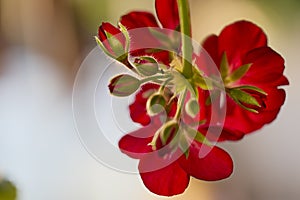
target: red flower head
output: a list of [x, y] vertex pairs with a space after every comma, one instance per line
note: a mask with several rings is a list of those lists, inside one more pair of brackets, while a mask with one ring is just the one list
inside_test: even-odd
[[[119, 142], [119, 147], [122, 152], [133, 158], [140, 160], [138, 168], [141, 177], [146, 187], [151, 191], [159, 195], [170, 196], [182, 193], [187, 188], [190, 176], [207, 181], [221, 180], [230, 176], [233, 170], [233, 162], [229, 154], [213, 144], [228, 140], [239, 140], [245, 135], [258, 129], [274, 120], [285, 100], [285, 91], [279, 87], [289, 84], [287, 79], [283, 74], [284, 68], [284, 59], [268, 46], [266, 34], [255, 24], [245, 21], [239, 21], [224, 28], [219, 36], [213, 35], [206, 39], [203, 46], [217, 66], [215, 70], [207, 53], [201, 50], [198, 56], [190, 40], [184, 35], [191, 36], [189, 10], [185, 0], [156, 0], [155, 5], [159, 23], [153, 14], [146, 12], [131, 12], [121, 17], [119, 25], [119, 29], [108, 23], [104, 23], [99, 27], [98, 42], [107, 54], [126, 65], [136, 76], [125, 74], [119, 75], [112, 79], [109, 85], [111, 94], [122, 97], [131, 95], [140, 88], [133, 103], [129, 107], [131, 120], [144, 126], [138, 130], [123, 136]], [[226, 100], [226, 104], [222, 104], [222, 95]], [[224, 127], [222, 123], [225, 115]], [[226, 107], [227, 112], [222, 114]]]
[[[188, 156], [177, 146], [171, 152], [172, 141], [176, 140], [173, 132], [166, 140], [166, 146], [161, 145], [162, 142], [160, 137], [156, 138], [157, 151], [151, 147], [151, 144], [159, 131], [162, 123], [160, 116], [151, 118], [147, 113], [146, 104], [148, 96], [158, 91], [158, 85], [146, 84], [136, 96], [134, 103], [130, 105], [130, 111], [131, 117], [134, 121], [148, 126], [142, 128], [127, 135], [123, 136], [119, 142], [119, 147], [122, 152], [135, 159], [140, 159], [139, 166], [140, 175], [146, 187], [154, 193], [159, 195], [170, 196], [182, 193], [188, 186], [190, 176], [203, 180], [211, 181], [224, 179], [230, 176], [233, 170], [233, 163], [229, 154], [220, 148], [215, 146], [211, 146], [202, 143], [191, 137], [186, 147], [188, 151]], [[176, 104], [166, 109], [167, 117], [173, 117], [176, 109]], [[177, 139], [177, 142], [182, 144], [183, 138]], [[203, 153], [208, 155], [200, 157]]]
[[244, 21], [238, 21], [224, 28], [219, 36], [213, 35], [209, 37], [204, 41], [203, 46], [207, 51], [219, 68], [227, 91], [227, 111], [224, 128], [236, 131], [236, 137], [228, 135], [227, 139], [241, 138], [241, 133], [247, 134], [259, 129], [264, 125], [274, 120], [285, 100], [285, 90], [278, 88], [283, 85], [287, 85], [288, 81], [283, 74], [284, 68], [284, 59], [267, 45], [267, 38], [262, 29], [250, 22]]

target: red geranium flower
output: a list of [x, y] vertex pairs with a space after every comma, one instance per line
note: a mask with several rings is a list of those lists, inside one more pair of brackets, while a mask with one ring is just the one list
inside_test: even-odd
[[[103, 23], [99, 30], [99, 37], [102, 47], [108, 55], [120, 61], [133, 71], [141, 76], [137, 78], [123, 74], [112, 79], [109, 86], [111, 93], [117, 96], [127, 96], [133, 93], [141, 85], [141, 90], [135, 95], [135, 100], [129, 107], [131, 119], [144, 127], [122, 137], [119, 142], [119, 147], [122, 152], [133, 158], [140, 160], [138, 168], [142, 179], [146, 187], [151, 191], [159, 195], [170, 196], [182, 193], [188, 185], [190, 176], [203, 180], [211, 181], [224, 179], [230, 176], [233, 170], [233, 161], [227, 152], [211, 143], [229, 140], [240, 140], [244, 135], [259, 129], [264, 125], [274, 120], [285, 100], [285, 91], [279, 86], [288, 85], [288, 81], [283, 74], [284, 68], [284, 59], [268, 46], [266, 36], [258, 26], [246, 21], [240, 21], [226, 27], [219, 36], [213, 35], [206, 39], [203, 46], [217, 66], [216, 71], [208, 64], [205, 52], [201, 51], [199, 55], [193, 54], [195, 65], [188, 73], [184, 70], [191, 66], [184, 62], [190, 58], [182, 58], [186, 52], [193, 49], [187, 45], [183, 45], [183, 52], [181, 48], [181, 34], [175, 34], [180, 28], [177, 0], [156, 0], [155, 4], [158, 22], [153, 14], [146, 12], [131, 12], [121, 17], [119, 29], [107, 23]], [[224, 126], [220, 123], [223, 109], [217, 110], [221, 104], [221, 89], [224, 82], [226, 93], [226, 105], [227, 109]], [[163, 111], [154, 108], [154, 104], [164, 107]], [[215, 79], [220, 73], [221, 81]], [[154, 67], [148, 70], [147, 66]], [[116, 57], [120, 54], [126, 56]], [[183, 38], [183, 44], [187, 44]], [[214, 108], [215, 102], [218, 108]], [[214, 114], [218, 116], [213, 119]]]
[[[133, 120], [144, 125], [149, 124], [149, 125], [122, 137], [118, 144], [122, 152], [135, 159], [140, 159], [139, 166], [140, 175], [145, 185], [150, 191], [159, 195], [170, 196], [182, 193], [188, 185], [190, 176], [192, 176], [198, 179], [210, 181], [219, 180], [229, 177], [233, 170], [233, 163], [229, 154], [220, 148], [215, 146], [209, 146], [196, 141], [191, 138], [188, 157], [187, 158], [179, 148], [174, 152], [161, 155], [160, 150], [154, 151], [149, 144], [153, 139], [155, 132], [161, 127], [161, 121], [159, 117], [150, 118], [146, 110], [146, 101], [148, 96], [158, 91], [158, 86], [153, 84], [146, 84], [136, 96], [134, 103], [130, 105], [130, 113]], [[176, 104], [167, 110], [167, 115], [171, 117], [176, 109]], [[202, 158], [200, 157], [200, 151], [209, 153]]]
[[[247, 105], [243, 105], [258, 112], [251, 112], [237, 104], [232, 97], [234, 95], [227, 95], [227, 110], [224, 128], [236, 131], [236, 136], [230, 135], [223, 137], [223, 139], [231, 140], [241, 138], [241, 133], [247, 134], [259, 129], [266, 124], [272, 122], [276, 117], [285, 100], [285, 91], [278, 87], [289, 84], [287, 78], [283, 75], [284, 67], [284, 59], [277, 53], [268, 46], [266, 36], [262, 29], [250, 22], [244, 21], [238, 21], [224, 28], [221, 32], [219, 36], [213, 35], [209, 37], [204, 41], [203, 46], [212, 58], [221, 71], [222, 59], [224, 63], [224, 56], [227, 56], [228, 64], [227, 74], [222, 75], [227, 90], [241, 88], [241, 93], [252, 96], [258, 104]], [[236, 80], [232, 78], [232, 74], [249, 63], [249, 69], [243, 72], [239, 72], [241, 76]], [[266, 94], [253, 90], [252, 86], [263, 90]], [[198, 62], [202, 62], [200, 59]]]

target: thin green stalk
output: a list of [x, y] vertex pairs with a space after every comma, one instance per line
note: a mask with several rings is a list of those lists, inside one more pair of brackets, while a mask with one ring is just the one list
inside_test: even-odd
[[181, 116], [181, 113], [184, 106], [184, 102], [187, 94], [187, 89], [184, 89], [183, 93], [180, 94], [178, 103], [177, 104], [177, 108], [176, 113], [174, 117], [174, 120], [175, 118], [178, 122]]
[[168, 75], [155, 75], [157, 76], [152, 76], [142, 79], [141, 82], [142, 84], [150, 81], [156, 81], [160, 79], [170, 78], [169, 77]]
[[192, 57], [192, 50], [191, 31], [191, 26], [190, 13], [189, 4], [188, 0], [178, 0], [178, 7], [179, 11], [180, 23], [182, 43], [182, 56], [183, 70], [182, 72], [184, 76], [188, 79], [188, 78], [192, 77], [192, 63], [191, 65]]

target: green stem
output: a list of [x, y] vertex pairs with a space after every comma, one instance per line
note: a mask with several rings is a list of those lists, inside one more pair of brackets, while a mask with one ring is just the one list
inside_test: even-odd
[[181, 113], [184, 106], [184, 102], [187, 94], [187, 89], [184, 89], [183, 93], [180, 94], [178, 103], [177, 104], [177, 109], [176, 113], [174, 117], [175, 120], [179, 121], [180, 117], [181, 117]]
[[158, 76], [153, 76], [145, 78], [141, 80], [141, 84], [151, 81], [155, 81], [161, 79], [169, 78], [169, 76], [167, 75], [156, 75]]
[[178, 0], [178, 5], [180, 21], [180, 26], [182, 42], [182, 56], [183, 70], [182, 72], [185, 77], [188, 78], [192, 77], [192, 63], [191, 65], [192, 57], [192, 50], [191, 31], [191, 26], [190, 13], [189, 4], [188, 0]]

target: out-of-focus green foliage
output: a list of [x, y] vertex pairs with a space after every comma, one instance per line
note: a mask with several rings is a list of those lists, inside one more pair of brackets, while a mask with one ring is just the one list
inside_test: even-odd
[[15, 186], [10, 182], [4, 179], [2, 181], [0, 178], [0, 200], [16, 200], [17, 196], [17, 190]]
[[300, 7], [300, 1], [298, 0], [249, 0], [254, 2], [268, 12], [267, 14], [268, 14], [275, 18], [276, 19], [275, 21], [279, 20], [279, 22], [281, 21], [285, 21], [288, 19], [289, 21], [298, 20]]
[[107, 20], [108, 11], [107, 6], [109, 2], [110, 1], [104, 0], [83, 0], [85, 1], [79, 0], [75, 0], [70, 2], [74, 3], [73, 4], [77, 16], [76, 16], [80, 24], [90, 31], [95, 31], [93, 32], [97, 33], [97, 27], [99, 26], [101, 21], [106, 20]]

